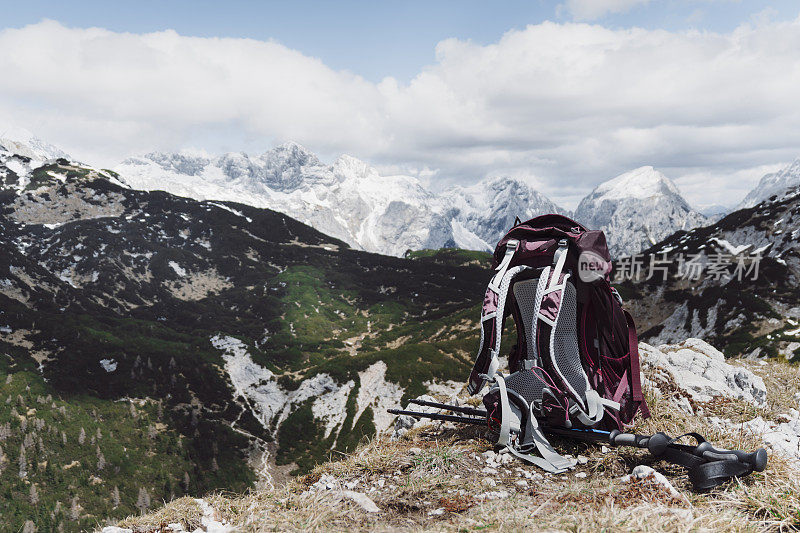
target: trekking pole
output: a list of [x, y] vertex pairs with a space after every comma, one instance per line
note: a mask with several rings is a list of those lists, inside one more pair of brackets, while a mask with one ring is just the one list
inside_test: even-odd
[[485, 418], [465, 417], [466, 416], [449, 415], [437, 413], [426, 413], [402, 410], [394, 409], [388, 409], [387, 412], [397, 415], [406, 415], [419, 418], [426, 418], [434, 420], [445, 421], [460, 423], [464, 423], [476, 425], [486, 425], [487, 422]]
[[696, 433], [685, 434], [694, 437], [700, 442], [695, 446], [680, 444], [667, 434], [660, 432], [653, 435], [643, 435], [628, 433], [623, 433], [617, 430], [607, 431], [588, 429], [568, 429], [544, 427], [543, 431], [559, 436], [597, 443], [607, 443], [613, 446], [629, 446], [648, 450], [655, 456], [659, 456], [671, 449], [682, 453], [689, 453], [706, 461], [720, 461], [735, 460], [750, 466], [754, 471], [761, 472], [767, 467], [768, 455], [764, 448], [759, 448], [753, 452], [747, 452], [739, 450], [725, 450], [714, 448], [711, 444]]
[[[769, 455], [763, 447], [753, 452], [717, 449], [697, 433], [689, 433], [673, 438], [662, 432], [651, 435], [623, 433], [618, 430], [609, 431], [592, 429], [574, 429], [547, 427], [540, 427], [543, 431], [549, 434], [590, 443], [607, 444], [614, 446], [628, 446], [647, 450], [657, 459], [661, 459], [683, 466], [688, 469], [689, 478], [696, 490], [703, 491], [711, 489], [734, 477], [743, 477], [755, 471], [760, 473], [766, 469]], [[486, 411], [464, 406], [456, 406], [418, 400], [409, 403], [443, 409], [462, 414], [458, 415], [418, 412], [405, 410], [389, 409], [388, 413], [449, 422], [482, 425], [490, 423]], [[687, 435], [693, 438], [699, 443], [693, 446], [676, 442]]]

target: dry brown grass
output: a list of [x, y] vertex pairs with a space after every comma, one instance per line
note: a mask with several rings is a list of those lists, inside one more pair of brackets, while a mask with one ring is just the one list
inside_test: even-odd
[[[700, 495], [692, 492], [684, 469], [654, 461], [646, 452], [627, 448], [612, 448], [603, 453], [600, 446], [553, 439], [554, 445], [563, 453], [587, 456], [588, 462], [569, 474], [528, 479], [541, 475], [536, 469], [513, 460], [493, 474], [481, 471], [487, 466], [481, 454], [492, 448], [482, 427], [455, 428], [436, 423], [414, 429], [397, 442], [376, 438], [342, 459], [323, 464], [307, 475], [293, 480], [281, 488], [228, 498], [216, 494], [206, 498], [220, 516], [243, 532], [284, 531], [493, 531], [542, 530], [565, 531], [783, 531], [800, 529], [800, 483], [795, 468], [781, 456], [771, 455], [768, 469]], [[697, 431], [719, 446], [751, 450], [762, 444], [744, 431], [723, 431], [712, 425], [705, 416], [719, 416], [738, 422], [760, 416], [771, 419], [795, 405], [794, 394], [800, 390], [800, 374], [796, 368], [777, 361], [764, 365], [745, 363], [764, 378], [768, 391], [767, 408], [758, 409], [738, 401], [717, 401], [694, 405], [694, 416], [667, 400], [670, 390], [648, 391], [652, 418], [637, 425], [636, 433], [664, 432], [675, 436], [690, 430]], [[187, 529], [198, 525], [200, 512], [194, 500], [184, 498], [170, 503], [155, 514], [127, 519], [120, 524], [141, 531], [159, 531], [159, 525], [180, 520]], [[342, 485], [357, 482], [352, 490], [366, 492], [382, 511], [368, 514], [339, 489], [318, 491], [309, 488], [324, 476], [333, 476]], [[634, 465], [647, 463], [668, 476], [683, 497], [677, 498], [647, 479], [627, 484], [620, 480]], [[487, 499], [486, 493], [506, 492], [505, 498]], [[486, 477], [493, 479], [497, 486], [487, 486]]]

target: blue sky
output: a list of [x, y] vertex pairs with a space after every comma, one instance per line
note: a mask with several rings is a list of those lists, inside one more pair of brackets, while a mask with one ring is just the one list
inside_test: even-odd
[[[320, 58], [331, 68], [348, 70], [375, 82], [388, 75], [406, 81], [416, 75], [422, 67], [435, 62], [435, 44], [447, 38], [456, 38], [486, 44], [496, 41], [507, 31], [550, 20], [567, 22], [575, 17], [557, 1], [532, 0], [496, 1], [461, 0], [355, 1], [263, 1], [231, 0], [224, 1], [192, 0], [85, 1], [32, 0], [3, 2], [1, 26], [19, 27], [52, 18], [66, 25], [84, 28], [94, 26], [121, 32], [147, 33], [171, 28], [186, 36], [215, 37], [238, 37], [276, 41], [311, 56]], [[783, 19], [797, 17], [800, 6], [795, 0], [774, 1], [756, 0], [652, 0], [621, 13], [610, 13], [591, 20], [611, 28], [638, 27], [653, 29], [679, 30], [692, 28], [725, 33], [766, 10], [770, 16]]]
[[385, 172], [417, 176], [434, 189], [500, 175], [523, 179], [569, 209], [598, 183], [637, 167], [652, 165], [674, 180], [690, 202], [736, 204], [764, 174], [800, 157], [800, 4], [795, 0], [637, 0], [328, 2], [166, 1], [108, 2], [0, 1], [0, 131], [9, 126], [25, 128], [85, 162], [110, 167], [128, 155], [154, 151], [201, 150], [214, 154], [230, 151], [262, 152], [284, 141], [300, 142], [328, 162], [344, 152], [364, 160]]

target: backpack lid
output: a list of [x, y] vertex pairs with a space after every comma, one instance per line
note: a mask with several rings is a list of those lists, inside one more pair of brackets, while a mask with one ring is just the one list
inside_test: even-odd
[[579, 254], [583, 252], [593, 252], [609, 263], [611, 259], [604, 233], [600, 230], [589, 230], [581, 224], [565, 216], [557, 214], [548, 214], [539, 216], [518, 224], [511, 228], [498, 243], [493, 254], [494, 267], [500, 264], [506, 253], [506, 243], [512, 239], [523, 240], [566, 239], [575, 245]]

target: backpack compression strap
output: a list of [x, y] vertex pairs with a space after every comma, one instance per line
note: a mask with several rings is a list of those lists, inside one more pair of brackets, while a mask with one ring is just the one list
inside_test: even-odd
[[[556, 452], [541, 431], [533, 411], [533, 405], [529, 406], [526, 413], [521, 413], [525, 425], [524, 429], [519, 427], [512, 427], [512, 415], [508, 392], [503, 375], [498, 373], [493, 378], [499, 391], [501, 410], [501, 425], [497, 444], [520, 459], [551, 473], [562, 473], [575, 466], [576, 461], [565, 458]], [[512, 441], [511, 435], [513, 431], [517, 436], [516, 441]], [[537, 451], [541, 456], [531, 455], [532, 451]]]

